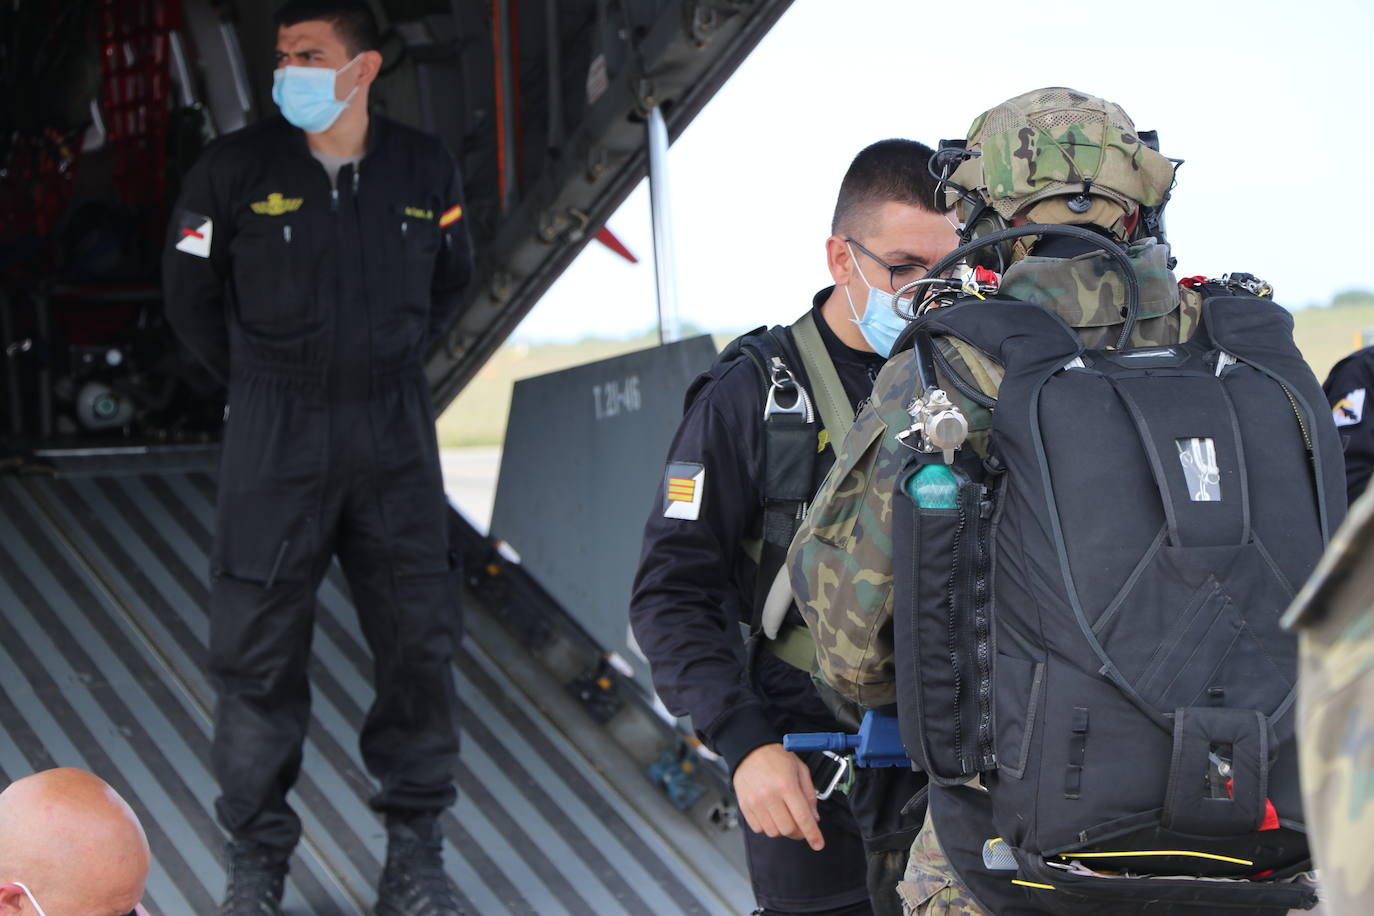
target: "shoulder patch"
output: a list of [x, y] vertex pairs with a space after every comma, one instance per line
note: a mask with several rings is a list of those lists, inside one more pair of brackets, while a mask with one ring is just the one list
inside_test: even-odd
[[669, 462], [664, 477], [664, 517], [691, 520], [698, 520], [704, 490], [705, 470], [703, 464], [686, 462]]
[[182, 211], [179, 221], [178, 237], [175, 246], [176, 250], [203, 258], [209, 258], [211, 249], [213, 226], [212, 220], [208, 217], [188, 211]]
[[1358, 388], [1348, 393], [1332, 406], [1332, 414], [1335, 425], [1339, 427], [1356, 425], [1361, 423], [1366, 393], [1366, 388]]
[[441, 228], [446, 228], [453, 223], [460, 219], [463, 213], [463, 209], [461, 205], [455, 205], [444, 212], [439, 219], [439, 224]]

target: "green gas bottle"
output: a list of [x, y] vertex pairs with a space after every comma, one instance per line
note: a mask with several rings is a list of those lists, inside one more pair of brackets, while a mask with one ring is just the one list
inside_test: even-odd
[[942, 509], [950, 509], [957, 508], [957, 498], [959, 482], [952, 470], [946, 464], [928, 464], [909, 479], [906, 489], [908, 494], [919, 508]]

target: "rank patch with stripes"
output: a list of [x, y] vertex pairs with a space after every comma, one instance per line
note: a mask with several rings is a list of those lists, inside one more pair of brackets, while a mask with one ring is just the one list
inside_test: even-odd
[[703, 496], [705, 472], [703, 464], [683, 462], [670, 462], [666, 468], [664, 480], [664, 517], [691, 520], [698, 519]]

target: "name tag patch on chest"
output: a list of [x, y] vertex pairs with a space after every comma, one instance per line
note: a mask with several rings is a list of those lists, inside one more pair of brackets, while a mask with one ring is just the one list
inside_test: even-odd
[[213, 226], [212, 219], [189, 211], [182, 211], [179, 222], [178, 238], [175, 244], [176, 250], [202, 258], [210, 257]]
[[684, 462], [670, 462], [666, 468], [664, 480], [664, 517], [697, 521], [703, 497], [705, 472], [703, 464]]
[[1333, 405], [1332, 412], [1335, 425], [1339, 427], [1356, 425], [1361, 423], [1366, 395], [1366, 388], [1358, 388], [1347, 394]]
[[250, 206], [253, 212], [260, 215], [278, 216], [297, 211], [303, 205], [303, 198], [288, 198], [277, 192], [273, 192], [268, 195], [267, 200], [252, 202]]

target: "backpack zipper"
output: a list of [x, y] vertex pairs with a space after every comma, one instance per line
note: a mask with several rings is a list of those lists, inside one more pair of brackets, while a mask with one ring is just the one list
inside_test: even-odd
[[1313, 442], [1308, 428], [1295, 397], [1287, 386], [1280, 381], [1279, 385], [1288, 399], [1301, 431], [1309, 456], [1312, 456], [1314, 452]]
[[975, 525], [973, 584], [972, 594], [978, 681], [978, 740], [979, 758], [977, 765], [980, 771], [995, 764], [992, 744], [992, 678], [990, 608], [988, 597], [988, 540], [987, 531], [991, 508], [987, 488], [980, 484], [977, 493], [978, 516]]
[[[962, 747], [962, 714], [960, 708], [962, 689], [959, 624], [957, 580], [961, 571], [957, 566], [952, 567], [947, 590], [948, 615], [947, 620], [947, 646], [951, 663], [951, 673], [953, 684], [953, 737], [955, 756], [960, 762], [961, 770], [966, 772]], [[960, 545], [968, 522], [964, 499], [958, 498], [956, 502], [958, 518], [952, 542], [952, 557], [957, 560], [960, 556]]]

